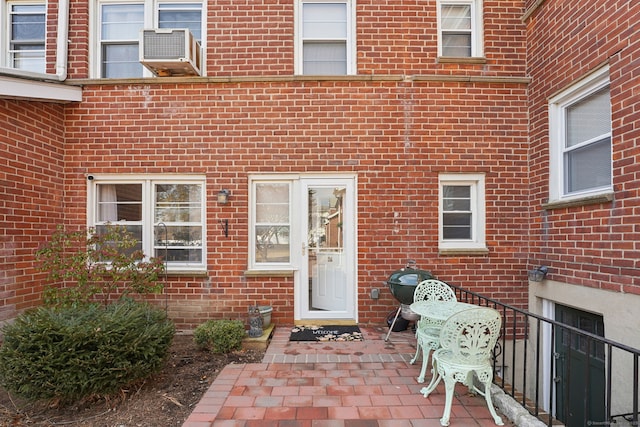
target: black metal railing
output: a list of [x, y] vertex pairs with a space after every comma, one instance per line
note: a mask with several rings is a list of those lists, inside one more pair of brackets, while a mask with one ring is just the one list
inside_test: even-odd
[[569, 426], [582, 425], [609, 425], [613, 424], [639, 426], [639, 370], [640, 350], [625, 345], [557, 321], [546, 318], [450, 284], [459, 301], [493, 308], [501, 312], [503, 319], [502, 331], [494, 360], [495, 384], [532, 414], [550, 426], [557, 424], [558, 420]]

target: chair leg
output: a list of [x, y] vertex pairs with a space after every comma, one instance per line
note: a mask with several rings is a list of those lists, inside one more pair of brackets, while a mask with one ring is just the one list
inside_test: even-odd
[[431, 348], [424, 343], [423, 342], [421, 346], [422, 348], [422, 354], [423, 352], [421, 369], [418, 379], [417, 377], [417, 382], [420, 383], [424, 383], [425, 379], [426, 371], [429, 359], [429, 357], [431, 353]]
[[484, 393], [485, 400], [496, 425], [500, 425], [500, 426], [504, 425], [501, 417], [497, 415], [494, 407], [492, 402], [491, 391], [490, 386], [491, 388], [491, 381], [489, 381], [484, 383], [485, 388]]
[[432, 357], [432, 377], [430, 382], [428, 386], [421, 388], [420, 393], [426, 398], [437, 386], [442, 378], [437, 368], [437, 360]]
[[416, 352], [414, 356], [410, 361], [410, 364], [415, 364], [415, 363], [417, 360], [422, 346], [421, 345], [420, 340], [417, 340], [416, 345]]
[[445, 405], [442, 418], [440, 420], [441, 426], [449, 426], [450, 422], [450, 415], [452, 404], [452, 402], [456, 380], [452, 376], [447, 375], [446, 374], [444, 378], [446, 395], [445, 396]]

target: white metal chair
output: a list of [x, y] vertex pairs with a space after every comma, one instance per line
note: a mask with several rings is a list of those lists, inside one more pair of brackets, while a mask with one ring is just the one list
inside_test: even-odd
[[[492, 353], [499, 335], [502, 322], [499, 312], [492, 308], [482, 307], [462, 311], [451, 316], [443, 325], [440, 335], [440, 348], [434, 352], [432, 357], [434, 374], [429, 385], [422, 388], [421, 393], [426, 397], [435, 389], [441, 379], [444, 379], [446, 391], [444, 414], [440, 421], [442, 426], [448, 426], [449, 422], [453, 395], [456, 382], [462, 382], [470, 389], [484, 396], [489, 410], [497, 425], [503, 425], [502, 419], [497, 415], [491, 399], [490, 389], [493, 378], [493, 372], [491, 359]], [[479, 390], [473, 383], [474, 372], [480, 382], [484, 384], [484, 391]]]
[[[439, 348], [439, 339], [441, 324], [432, 321], [426, 318], [421, 318], [416, 325], [416, 332], [417, 346], [415, 355], [409, 363], [414, 364], [417, 360], [419, 356], [420, 350], [422, 350], [422, 366], [420, 374], [417, 380], [420, 384], [424, 382], [430, 352]], [[457, 300], [455, 294], [449, 285], [437, 279], [429, 279], [419, 283], [414, 291], [414, 302], [427, 300], [432, 301], [454, 302]]]

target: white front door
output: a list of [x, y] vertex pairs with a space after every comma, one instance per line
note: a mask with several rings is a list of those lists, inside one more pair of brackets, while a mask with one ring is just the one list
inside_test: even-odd
[[355, 178], [302, 178], [299, 185], [301, 205], [299, 220], [301, 241], [300, 273], [296, 285], [296, 320], [315, 319], [341, 319], [356, 320], [355, 259], [355, 234]]

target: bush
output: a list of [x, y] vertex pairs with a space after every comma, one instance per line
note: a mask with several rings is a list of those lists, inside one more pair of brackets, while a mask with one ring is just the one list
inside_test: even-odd
[[238, 320], [210, 320], [196, 327], [194, 331], [194, 341], [199, 347], [208, 349], [214, 353], [227, 353], [231, 351], [241, 349], [242, 341], [246, 334], [244, 324]]
[[173, 324], [161, 309], [129, 300], [124, 300], [108, 306], [89, 305], [56, 309], [41, 307], [18, 317], [15, 322], [4, 327], [4, 343], [0, 349], [0, 381], [6, 389], [28, 399], [57, 399], [65, 403], [91, 396], [107, 396], [115, 393], [125, 386], [159, 371], [168, 353], [175, 329]]
[[75, 231], [69, 231], [60, 226], [46, 244], [36, 252], [36, 258], [40, 263], [38, 267], [41, 271], [46, 271], [55, 282], [46, 286], [43, 295], [45, 305], [61, 307], [76, 306], [93, 303], [101, 297], [106, 304], [111, 298], [118, 299], [134, 293], [141, 294], [160, 293], [164, 286], [158, 280], [164, 269], [163, 261], [156, 257], [147, 258], [143, 252], [137, 249], [139, 242], [124, 226], [107, 224], [98, 228]]

